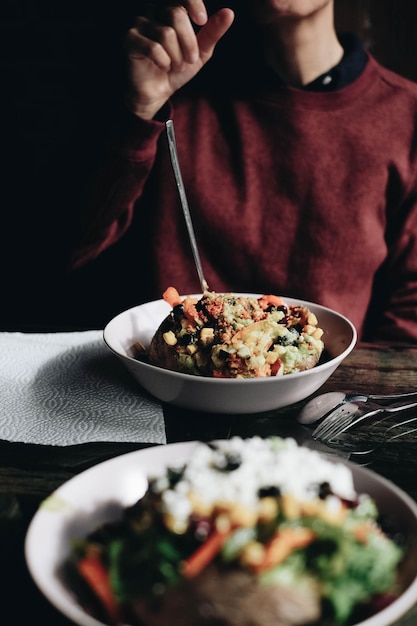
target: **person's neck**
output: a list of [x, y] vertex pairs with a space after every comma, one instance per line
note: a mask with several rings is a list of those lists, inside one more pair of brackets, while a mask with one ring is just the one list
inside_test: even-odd
[[267, 62], [283, 81], [292, 86], [301, 87], [306, 85], [339, 63], [343, 56], [343, 48], [338, 40], [333, 21], [333, 13], [329, 4], [328, 10], [316, 14], [305, 20], [280, 19], [267, 27], [264, 32], [265, 54]]

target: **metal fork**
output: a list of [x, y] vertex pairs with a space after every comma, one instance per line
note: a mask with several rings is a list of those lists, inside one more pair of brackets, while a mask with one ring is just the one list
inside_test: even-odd
[[[372, 444], [369, 443], [369, 437], [373, 432], [367, 431], [367, 439], [360, 448], [358, 440], [352, 441], [344, 441], [342, 437], [334, 442], [336, 449], [339, 445], [343, 451], [349, 454], [349, 459], [363, 465], [369, 464], [386, 444], [405, 438], [410, 435], [417, 433], [417, 417], [411, 417], [409, 419], [394, 423], [383, 431], [378, 433], [378, 439]], [[378, 425], [388, 418], [387, 417], [378, 421]], [[412, 441], [417, 443], [417, 438], [413, 438]], [[407, 430], [403, 428], [408, 426], [410, 426]], [[415, 428], [410, 425], [415, 424]]]
[[366, 420], [379, 415], [391, 414], [395, 413], [400, 414], [417, 406], [417, 402], [410, 403], [406, 404], [402, 403], [398, 403], [388, 406], [383, 406], [373, 403], [357, 401], [344, 404], [337, 408], [324, 418], [320, 424], [315, 429], [312, 434], [313, 438], [323, 442], [326, 442], [336, 438], [343, 433]]

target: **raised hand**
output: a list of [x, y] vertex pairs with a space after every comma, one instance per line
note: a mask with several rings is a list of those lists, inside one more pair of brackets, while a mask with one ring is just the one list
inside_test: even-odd
[[[135, 19], [134, 26], [128, 31], [125, 41], [125, 48], [127, 53], [129, 86], [126, 96], [127, 105], [135, 114], [144, 119], [152, 119], [159, 110], [176, 91], [194, 77], [211, 57], [218, 42], [232, 24], [234, 17], [233, 11], [226, 8], [220, 9], [208, 19], [203, 0], [182, 0], [181, 4], [166, 7], [158, 12], [157, 16], [140, 16]], [[193, 27], [193, 23], [200, 27], [197, 34]]]

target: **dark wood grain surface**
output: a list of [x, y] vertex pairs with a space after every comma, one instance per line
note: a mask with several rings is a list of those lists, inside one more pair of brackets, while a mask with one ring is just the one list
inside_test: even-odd
[[[41, 501], [71, 477], [100, 461], [150, 444], [92, 444], [63, 448], [56, 448], [0, 442], [0, 553], [3, 558], [5, 576], [2, 585], [2, 624], [20, 626], [34, 622], [48, 626], [69, 626], [70, 622], [56, 611], [37, 589], [27, 570], [24, 555], [24, 539], [29, 524]], [[391, 393], [417, 390], [417, 347], [361, 344], [348, 357], [319, 392], [344, 389], [375, 393]], [[164, 407], [167, 443], [197, 439], [207, 440], [232, 436], [271, 435], [294, 436], [301, 441], [306, 431], [296, 423], [295, 418], [303, 403], [299, 403], [287, 408], [260, 414], [242, 416], [198, 414], [169, 406]], [[388, 444], [369, 467], [389, 479], [417, 500], [417, 442]], [[417, 610], [416, 606], [394, 626], [415, 626], [417, 622]]]

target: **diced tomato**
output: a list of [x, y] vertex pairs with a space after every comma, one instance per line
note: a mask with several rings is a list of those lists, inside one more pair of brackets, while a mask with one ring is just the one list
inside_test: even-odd
[[213, 377], [216, 378], [227, 378], [229, 377], [225, 374], [217, 370], [213, 370]]
[[271, 364], [270, 368], [271, 372], [271, 376], [276, 376], [281, 368], [282, 364], [282, 362], [280, 359], [276, 359], [278, 360], [274, 362], [276, 363]]

